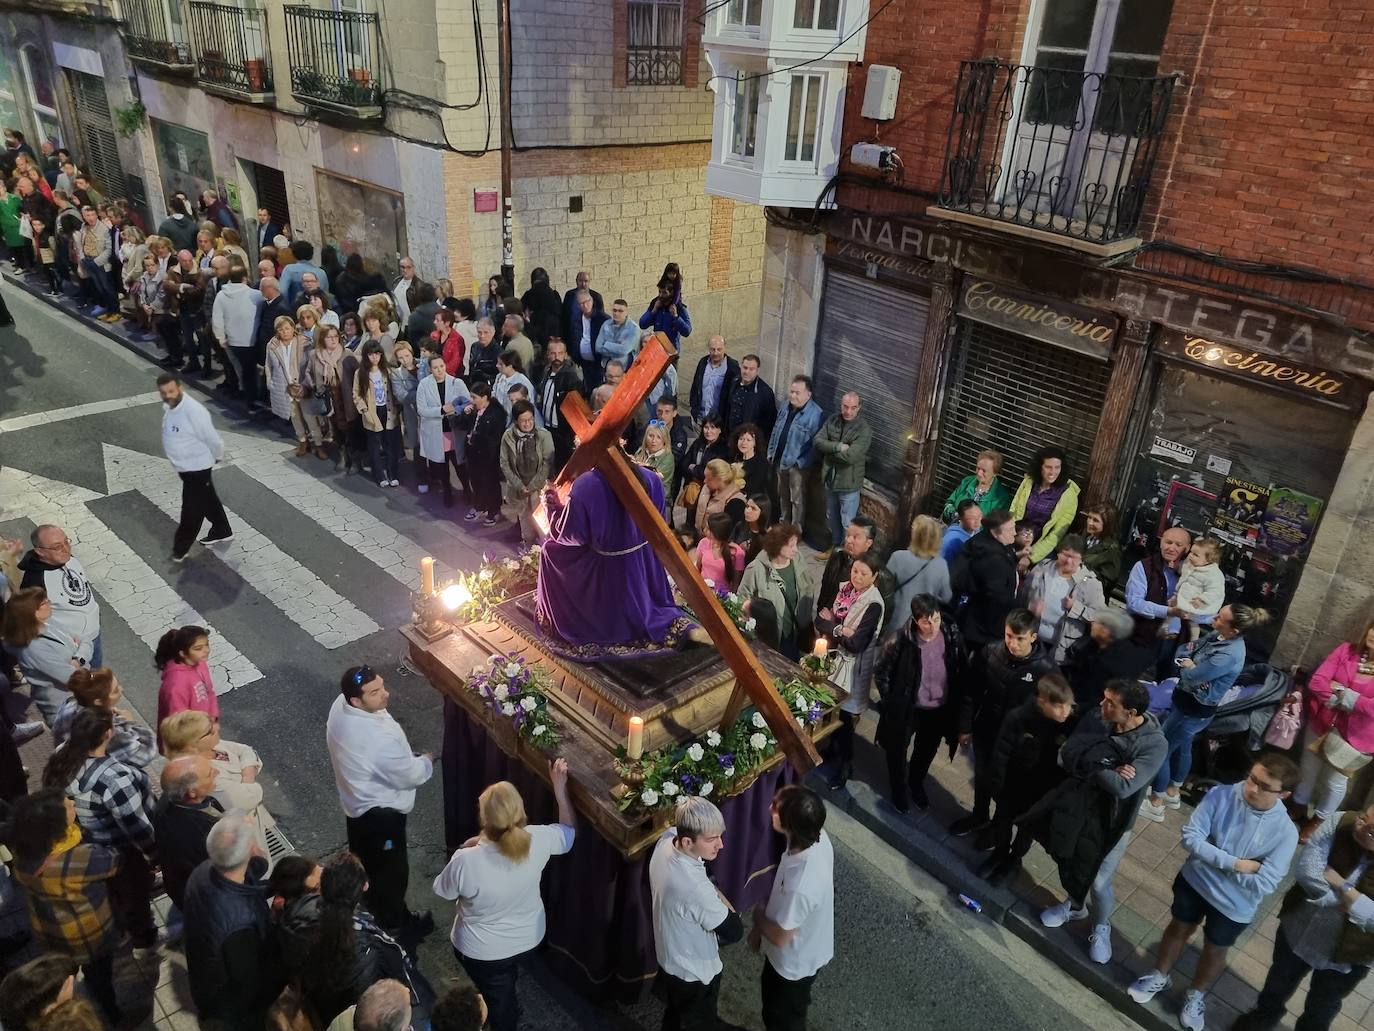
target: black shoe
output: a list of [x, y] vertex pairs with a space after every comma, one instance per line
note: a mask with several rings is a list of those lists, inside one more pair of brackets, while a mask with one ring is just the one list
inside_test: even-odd
[[199, 540], [200, 545], [207, 545], [231, 541], [235, 538], [232, 530], [217, 535], [212, 533]]
[[1231, 1031], [1271, 1031], [1279, 1026], [1279, 1021], [1268, 1017], [1256, 1010], [1252, 1010], [1245, 1013], [1240, 1014], [1231, 1025]]
[[949, 830], [954, 836], [962, 837], [981, 830], [990, 826], [990, 819], [973, 814], [969, 814], [956, 820], [950, 825]]
[[184, 367], [183, 371], [187, 373], [201, 373], [205, 370], [198, 360], [193, 360]]
[[974, 849], [985, 852], [994, 850], [996, 846], [995, 835], [990, 824], [977, 832], [972, 843]]
[[928, 810], [929, 806], [929, 799], [922, 785], [917, 785], [910, 788], [912, 803], [917, 809], [923, 812]]
[[852, 763], [837, 763], [836, 768], [828, 778], [827, 783], [830, 790], [835, 791], [845, 788], [847, 781], [852, 774]]
[[160, 360], [159, 364], [167, 367], [176, 369], [182, 367], [182, 360], [169, 356], [161, 359]]
[[1002, 853], [995, 851], [990, 855], [984, 858], [975, 868], [976, 876], [993, 884], [993, 878], [1001, 867], [1005, 865], [1008, 857]]

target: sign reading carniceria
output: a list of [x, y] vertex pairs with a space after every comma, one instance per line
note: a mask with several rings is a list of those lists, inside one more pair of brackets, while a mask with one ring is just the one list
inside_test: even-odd
[[1055, 299], [1031, 297], [985, 280], [972, 279], [966, 283], [958, 310], [963, 317], [1029, 337], [1051, 345], [1074, 350], [1101, 359], [1108, 359], [1119, 324], [1117, 316]]

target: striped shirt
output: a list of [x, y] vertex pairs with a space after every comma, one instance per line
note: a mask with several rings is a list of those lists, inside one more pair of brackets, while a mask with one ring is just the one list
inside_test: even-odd
[[82, 842], [73, 847], [54, 852], [37, 863], [14, 862], [14, 877], [25, 889], [30, 919], [35, 937], [43, 947], [70, 955], [77, 963], [83, 964], [108, 954], [114, 949], [119, 933], [112, 915], [106, 882], [118, 872], [121, 862], [118, 852], [106, 846]]
[[137, 848], [152, 861], [155, 857], [155, 837], [153, 823], [155, 800], [145, 772], [107, 755], [88, 758], [72, 782], [67, 785], [65, 793], [75, 801], [77, 821], [87, 841], [108, 846]]

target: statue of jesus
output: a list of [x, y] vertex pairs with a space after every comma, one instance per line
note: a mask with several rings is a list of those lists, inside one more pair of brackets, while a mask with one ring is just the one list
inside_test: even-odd
[[[636, 658], [674, 650], [689, 640], [709, 644], [710, 638], [676, 603], [664, 566], [599, 469], [592, 469], [576, 477], [565, 503], [553, 489], [544, 494], [550, 532], [542, 550], [536, 592], [536, 619], [554, 652], [583, 661]], [[635, 472], [656, 507], [661, 510], [665, 500], [662, 480], [654, 472], [635, 466]]]

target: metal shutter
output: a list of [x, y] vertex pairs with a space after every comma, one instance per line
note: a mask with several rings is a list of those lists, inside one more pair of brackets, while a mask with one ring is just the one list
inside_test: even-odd
[[1083, 487], [1111, 372], [1109, 363], [976, 323], [965, 322], [948, 383], [938, 445], [935, 481], [930, 503], [935, 508], [975, 466], [977, 452], [992, 448], [1005, 456], [1001, 480], [1014, 492], [1036, 449], [1056, 445], [1067, 454], [1072, 477]]
[[[838, 413], [841, 395], [853, 389], [862, 397], [863, 413], [873, 427], [873, 440], [866, 467], [866, 478], [895, 492], [901, 488], [929, 302], [929, 298], [832, 268], [827, 270], [816, 350], [815, 398], [828, 415]], [[787, 383], [774, 384], [780, 400], [786, 396]]]
[[107, 197], [125, 196], [126, 187], [104, 81], [100, 77], [67, 68], [68, 81], [78, 116], [81, 145], [80, 152], [77, 156], [78, 167], [92, 175]]
[[257, 196], [257, 205], [268, 210], [273, 220], [279, 224], [290, 224], [290, 219], [287, 189], [283, 174], [280, 170], [254, 162], [253, 167], [255, 188]]

